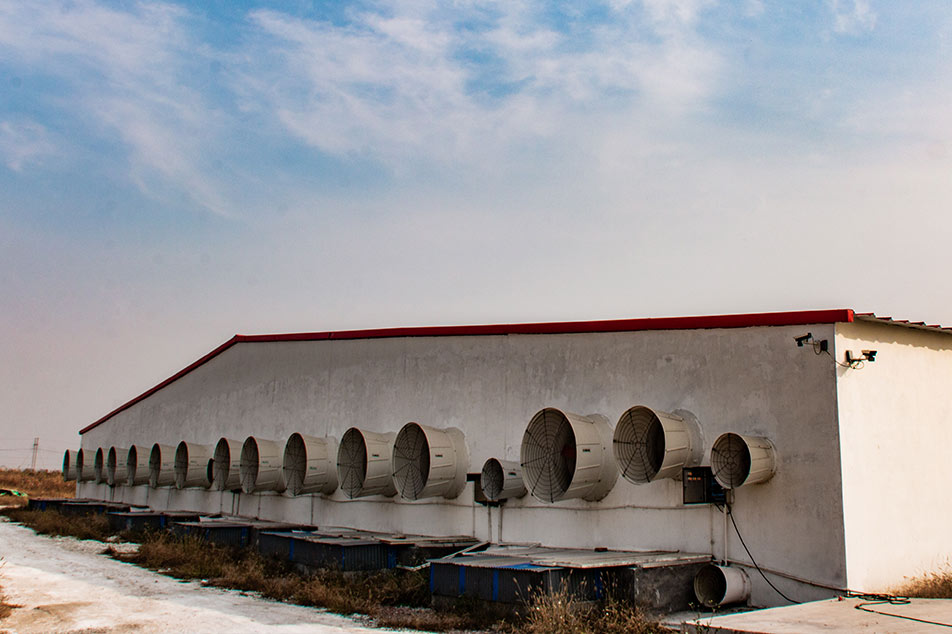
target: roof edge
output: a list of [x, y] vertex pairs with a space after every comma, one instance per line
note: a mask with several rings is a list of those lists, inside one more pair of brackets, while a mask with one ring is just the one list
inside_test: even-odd
[[849, 309], [799, 311], [699, 316], [585, 321], [482, 325], [412, 327], [321, 332], [252, 335], [236, 335], [175, 374], [78, 431], [82, 435], [155, 393], [222, 353], [237, 343], [250, 342], [275, 342], [366, 339], [414, 337], [561, 334], [572, 334], [661, 330], [681, 330], [801, 325], [854, 321], [854, 311]]

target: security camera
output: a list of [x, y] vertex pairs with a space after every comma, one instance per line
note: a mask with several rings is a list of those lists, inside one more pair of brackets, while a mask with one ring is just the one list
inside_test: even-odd
[[813, 338], [812, 334], [813, 333], [809, 332], [805, 334], [794, 338], [798, 347], [803, 347], [807, 343], [811, 342]]
[[878, 351], [876, 350], [862, 350], [862, 353], [866, 360], [870, 362], [874, 362]]

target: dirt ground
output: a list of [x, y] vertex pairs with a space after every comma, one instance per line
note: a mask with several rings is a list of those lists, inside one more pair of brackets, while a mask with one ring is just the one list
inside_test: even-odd
[[381, 632], [364, 626], [352, 619], [314, 609], [275, 602], [233, 591], [202, 587], [199, 582], [181, 582], [136, 566], [119, 562], [100, 554], [104, 548], [101, 543], [67, 538], [39, 536], [29, 529], [0, 518], [0, 585], [8, 603], [20, 606], [7, 618], [0, 621], [0, 632], [67, 632], [71, 633], [116, 632], [253, 632], [280, 633], [315, 632], [328, 633]]

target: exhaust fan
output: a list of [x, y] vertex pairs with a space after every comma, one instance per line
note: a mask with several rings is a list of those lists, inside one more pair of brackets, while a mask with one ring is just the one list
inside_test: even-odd
[[608, 494], [617, 479], [618, 472], [611, 453], [612, 431], [607, 420], [599, 415], [583, 416], [546, 407], [533, 416], [524, 435], [520, 451], [521, 464], [529, 491], [539, 500], [551, 503], [562, 499], [581, 498], [591, 501], [600, 500]]
[[465, 486], [469, 458], [463, 432], [455, 428], [438, 429], [411, 422], [403, 426], [395, 438], [392, 459], [392, 473], [395, 486], [402, 497], [409, 500], [440, 496], [450, 499], [457, 497]]
[[632, 483], [641, 484], [664, 478], [681, 478], [682, 467], [696, 465], [701, 456], [692, 456], [693, 450], [700, 445], [700, 431], [693, 423], [676, 414], [659, 411], [643, 406], [636, 406], [627, 410], [620, 418], [614, 432], [613, 443], [613, 453], [623, 477]]
[[144, 447], [140, 445], [132, 445], [128, 451], [126, 463], [127, 483], [130, 486], [145, 484], [150, 483], [150, 452]]
[[286, 487], [283, 471], [283, 449], [277, 442], [260, 439], [250, 435], [244, 442], [242, 446], [239, 470], [242, 488], [245, 493], [253, 493], [263, 491], [283, 492]]
[[106, 481], [105, 462], [105, 453], [101, 447], [96, 450], [94, 461], [94, 481], [97, 483], [102, 483]]
[[175, 477], [174, 470], [174, 463], [176, 448], [171, 446], [155, 443], [152, 448], [149, 459], [149, 483], [151, 487], [156, 488], [162, 486], [170, 486], [174, 484]]
[[494, 502], [510, 498], [521, 498], [526, 494], [527, 490], [524, 484], [521, 466], [517, 462], [501, 461], [495, 458], [489, 458], [484, 464], [480, 476], [480, 486], [487, 499]]
[[127, 478], [127, 460], [122, 460], [119, 458], [127, 458], [127, 450], [118, 449], [113, 445], [108, 452], [106, 460], [106, 478], [107, 482], [110, 486], [114, 486], [126, 484]]
[[715, 608], [734, 603], [745, 602], [749, 598], [751, 590], [751, 584], [748, 576], [741, 568], [721, 566], [714, 564], [707, 564], [700, 569], [694, 578], [694, 591], [699, 602], [706, 607]]
[[337, 449], [335, 438], [320, 438], [294, 433], [289, 438], [286, 444], [283, 457], [283, 471], [288, 491], [293, 495], [316, 493], [331, 494], [338, 487], [337, 474], [332, 461]]
[[211, 484], [208, 475], [208, 463], [213, 451], [210, 446], [181, 441], [177, 446], [174, 464], [174, 476], [175, 486], [179, 489], [193, 487], [208, 488]]
[[392, 453], [395, 434], [370, 432], [353, 427], [345, 432], [341, 439], [337, 455], [337, 471], [341, 490], [350, 499], [375, 495], [394, 496], [396, 492], [391, 467]]
[[717, 438], [711, 450], [711, 466], [714, 477], [721, 486], [727, 489], [737, 488], [743, 485], [765, 482], [772, 477], [776, 469], [776, 460], [775, 449], [770, 439], [731, 433], [726, 433]]
[[214, 453], [214, 473], [213, 482], [216, 489], [232, 491], [241, 488], [240, 465], [242, 442], [223, 437], [217, 443]]
[[88, 454], [84, 449], [80, 448], [77, 452], [75, 461], [77, 478], [80, 481], [88, 481], [94, 478], [92, 460], [90, 460]]
[[77, 479], [76, 460], [76, 452], [72, 450], [66, 450], [64, 454], [62, 470], [63, 481], [72, 481]]

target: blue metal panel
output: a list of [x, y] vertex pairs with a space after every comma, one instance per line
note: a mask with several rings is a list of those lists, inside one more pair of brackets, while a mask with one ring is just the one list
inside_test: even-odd
[[459, 566], [458, 571], [458, 593], [461, 597], [465, 592], [465, 584], [466, 570], [465, 566]]

